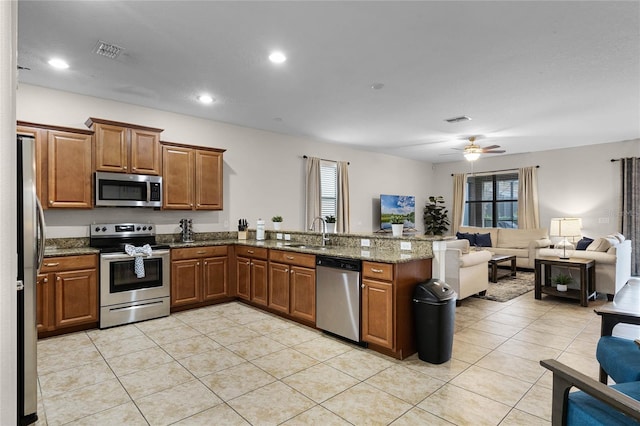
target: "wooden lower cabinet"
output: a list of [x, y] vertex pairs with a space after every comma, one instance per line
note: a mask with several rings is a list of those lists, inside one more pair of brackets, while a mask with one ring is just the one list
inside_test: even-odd
[[236, 262], [236, 279], [237, 283], [236, 294], [239, 298], [249, 301], [261, 306], [267, 306], [268, 302], [268, 250], [265, 248], [246, 246], [235, 246]]
[[412, 299], [415, 285], [431, 278], [431, 259], [426, 259], [393, 264], [367, 261], [362, 261], [362, 340], [369, 343], [371, 348], [397, 358], [402, 359], [416, 352], [416, 343]]
[[315, 324], [316, 317], [315, 312], [315, 285], [316, 281], [315, 256], [307, 254], [276, 250], [270, 250], [269, 255], [269, 308], [289, 315], [294, 318]]
[[36, 312], [39, 334], [77, 326], [97, 324], [98, 317], [97, 255], [84, 255], [82, 256], [54, 257], [45, 259], [37, 278], [36, 300], [37, 305]]
[[228, 246], [207, 246], [201, 247], [174, 249], [171, 252], [171, 308], [177, 307], [200, 304], [226, 298], [229, 296], [228, 280]]

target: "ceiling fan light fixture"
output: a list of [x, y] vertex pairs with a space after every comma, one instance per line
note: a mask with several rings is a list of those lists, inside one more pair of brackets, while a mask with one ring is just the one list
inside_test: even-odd
[[470, 162], [472, 162], [478, 160], [480, 156], [480, 153], [478, 152], [465, 152], [464, 155], [465, 159]]

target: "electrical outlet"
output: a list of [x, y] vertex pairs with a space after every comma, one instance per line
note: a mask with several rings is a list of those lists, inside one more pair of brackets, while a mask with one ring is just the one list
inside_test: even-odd
[[361, 239], [361, 247], [370, 247], [370, 240], [368, 239]]
[[407, 241], [401, 241], [400, 244], [400, 250], [411, 250], [411, 242]]
[[361, 250], [361, 257], [370, 257], [370, 252], [366, 250]]
[[284, 240], [289, 241], [291, 240], [291, 235], [289, 234], [284, 234]]
[[282, 240], [283, 238], [283, 234], [281, 233], [276, 233], [276, 239], [278, 240]]

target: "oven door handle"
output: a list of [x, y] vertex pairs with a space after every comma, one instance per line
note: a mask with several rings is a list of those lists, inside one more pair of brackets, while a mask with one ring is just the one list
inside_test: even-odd
[[[101, 259], [110, 260], [121, 260], [134, 259], [135, 257], [127, 254], [117, 253], [112, 254], [101, 254]], [[153, 251], [151, 256], [141, 256], [144, 258], [155, 258], [164, 256], [170, 254], [170, 250], [157, 250]]]

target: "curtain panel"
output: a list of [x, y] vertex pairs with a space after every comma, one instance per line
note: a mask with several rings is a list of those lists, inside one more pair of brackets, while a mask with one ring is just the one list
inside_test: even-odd
[[350, 233], [350, 209], [349, 190], [348, 167], [349, 162], [339, 161], [337, 164], [337, 211], [336, 222], [337, 232], [344, 233]]
[[618, 226], [619, 230], [626, 238], [631, 240], [632, 247], [631, 270], [631, 275], [636, 276], [640, 275], [640, 266], [638, 260], [638, 255], [640, 248], [640, 175], [639, 171], [640, 165], [640, 158], [621, 158], [621, 191], [619, 215], [619, 222]]
[[519, 187], [518, 188], [518, 227], [521, 229], [535, 229], [540, 227], [538, 200], [537, 177], [537, 167], [518, 168]]
[[307, 157], [306, 167], [305, 216], [305, 230], [309, 229], [313, 222], [314, 218], [321, 216], [321, 186], [320, 188], [321, 178], [320, 163], [321, 159], [316, 157]]
[[456, 235], [462, 223], [465, 205], [465, 193], [467, 174], [454, 174], [453, 179], [453, 193], [452, 210], [451, 231], [452, 235]]

